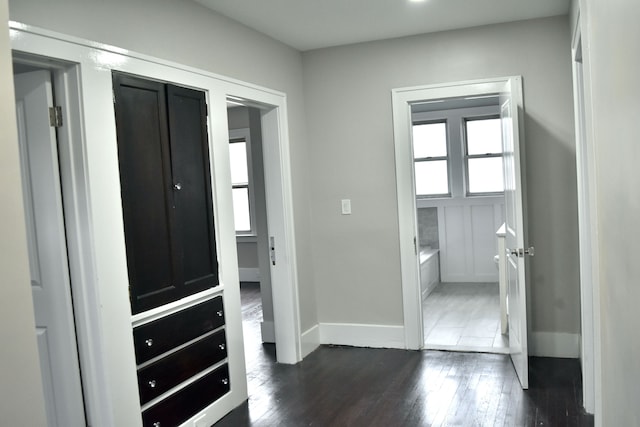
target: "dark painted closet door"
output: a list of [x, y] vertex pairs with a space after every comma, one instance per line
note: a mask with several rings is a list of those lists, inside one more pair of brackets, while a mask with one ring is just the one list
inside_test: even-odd
[[184, 296], [217, 285], [218, 269], [215, 248], [214, 223], [212, 211], [211, 188], [206, 120], [207, 115], [205, 94], [199, 91], [168, 85], [167, 90], [169, 126], [174, 192], [174, 201], [176, 208], [176, 226], [177, 238], [180, 243], [178, 256], [183, 269], [179, 272], [179, 281]]
[[175, 282], [175, 272], [178, 268], [174, 255], [176, 242], [172, 238], [172, 229], [174, 211], [172, 207], [170, 161], [166, 105], [166, 89], [164, 84], [114, 73], [114, 93], [122, 199], [132, 309], [135, 314], [178, 298], [179, 292]]

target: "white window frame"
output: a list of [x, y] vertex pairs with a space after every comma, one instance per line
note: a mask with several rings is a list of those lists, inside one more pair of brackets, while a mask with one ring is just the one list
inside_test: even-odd
[[250, 230], [246, 231], [235, 231], [237, 237], [252, 239], [256, 239], [257, 235], [256, 231], [255, 202], [253, 172], [250, 128], [241, 128], [239, 129], [233, 129], [229, 130], [229, 143], [246, 142], [246, 147], [248, 180], [247, 184], [234, 184], [232, 181], [232, 188], [248, 188], [250, 226]]
[[447, 193], [427, 194], [423, 194], [417, 195], [418, 198], [425, 199], [446, 198], [450, 198], [452, 195], [451, 188], [452, 184], [451, 177], [452, 179], [451, 170], [451, 160], [449, 128], [450, 124], [447, 118], [443, 118], [439, 119], [433, 119], [413, 121], [412, 127], [427, 124], [436, 124], [443, 123], [445, 126], [445, 134], [446, 156], [429, 157], [419, 158], [413, 157], [414, 171], [414, 180], [415, 178], [415, 165], [421, 162], [428, 162], [445, 160], [447, 167]]
[[485, 106], [481, 107], [468, 107], [456, 109], [411, 113], [411, 121], [412, 125], [416, 124], [434, 122], [447, 122], [447, 134], [449, 195], [423, 196], [416, 195], [419, 207], [429, 207], [446, 200], [465, 198], [492, 197], [502, 197], [504, 192], [486, 193], [468, 193], [466, 153], [465, 128], [465, 120], [492, 117], [499, 113], [499, 106]]
[[471, 155], [469, 153], [467, 131], [467, 122], [472, 121], [495, 119], [500, 119], [500, 115], [499, 114], [481, 115], [466, 115], [461, 118], [461, 142], [463, 147], [464, 163], [464, 173], [465, 197], [499, 196], [504, 195], [504, 183], [503, 186], [503, 191], [489, 192], [470, 192], [469, 171], [469, 159], [493, 158], [498, 157], [502, 160], [503, 152], [497, 153], [491, 153]]

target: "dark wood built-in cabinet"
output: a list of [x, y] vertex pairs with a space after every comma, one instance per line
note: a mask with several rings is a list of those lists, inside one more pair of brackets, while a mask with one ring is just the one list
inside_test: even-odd
[[143, 426], [174, 426], [183, 422], [228, 392], [230, 388], [226, 343], [223, 301], [221, 295], [212, 299], [135, 328], [133, 332], [136, 356], [139, 392], [141, 403], [145, 409], [142, 412]]
[[177, 426], [216, 401], [230, 391], [225, 318], [222, 291], [202, 294], [196, 297], [198, 302], [186, 300], [171, 305], [167, 304], [218, 285], [218, 268], [215, 241], [207, 130], [205, 94], [200, 91], [114, 72], [113, 77], [121, 191], [131, 306], [133, 314], [137, 314], [133, 335], [143, 425], [153, 427]]
[[204, 92], [121, 74], [115, 72], [113, 78], [119, 163], [131, 305], [134, 314], [156, 307], [217, 285], [218, 271], [213, 220], [207, 131], [206, 122], [207, 109]]

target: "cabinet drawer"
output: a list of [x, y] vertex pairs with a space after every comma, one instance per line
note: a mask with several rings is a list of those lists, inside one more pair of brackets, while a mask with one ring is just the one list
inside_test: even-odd
[[224, 315], [222, 297], [218, 296], [213, 299], [138, 327], [133, 330], [134, 344], [137, 364], [142, 363], [171, 349], [219, 327], [224, 325]]
[[142, 412], [143, 426], [148, 427], [160, 427], [175, 426], [180, 424], [227, 393], [230, 389], [228, 365], [224, 365], [217, 369], [146, 410]]
[[194, 343], [151, 364], [138, 370], [138, 383], [141, 402], [143, 404], [160, 395], [168, 390], [200, 372], [224, 359], [227, 355], [225, 333], [224, 329]]

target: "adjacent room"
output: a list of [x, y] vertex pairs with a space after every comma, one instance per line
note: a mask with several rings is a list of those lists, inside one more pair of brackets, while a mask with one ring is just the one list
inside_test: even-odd
[[500, 292], [498, 254], [498, 230], [504, 221], [504, 192], [500, 114], [497, 96], [434, 100], [412, 104], [412, 137], [419, 248], [420, 278], [425, 348], [506, 353], [508, 349], [506, 310], [506, 292]]

